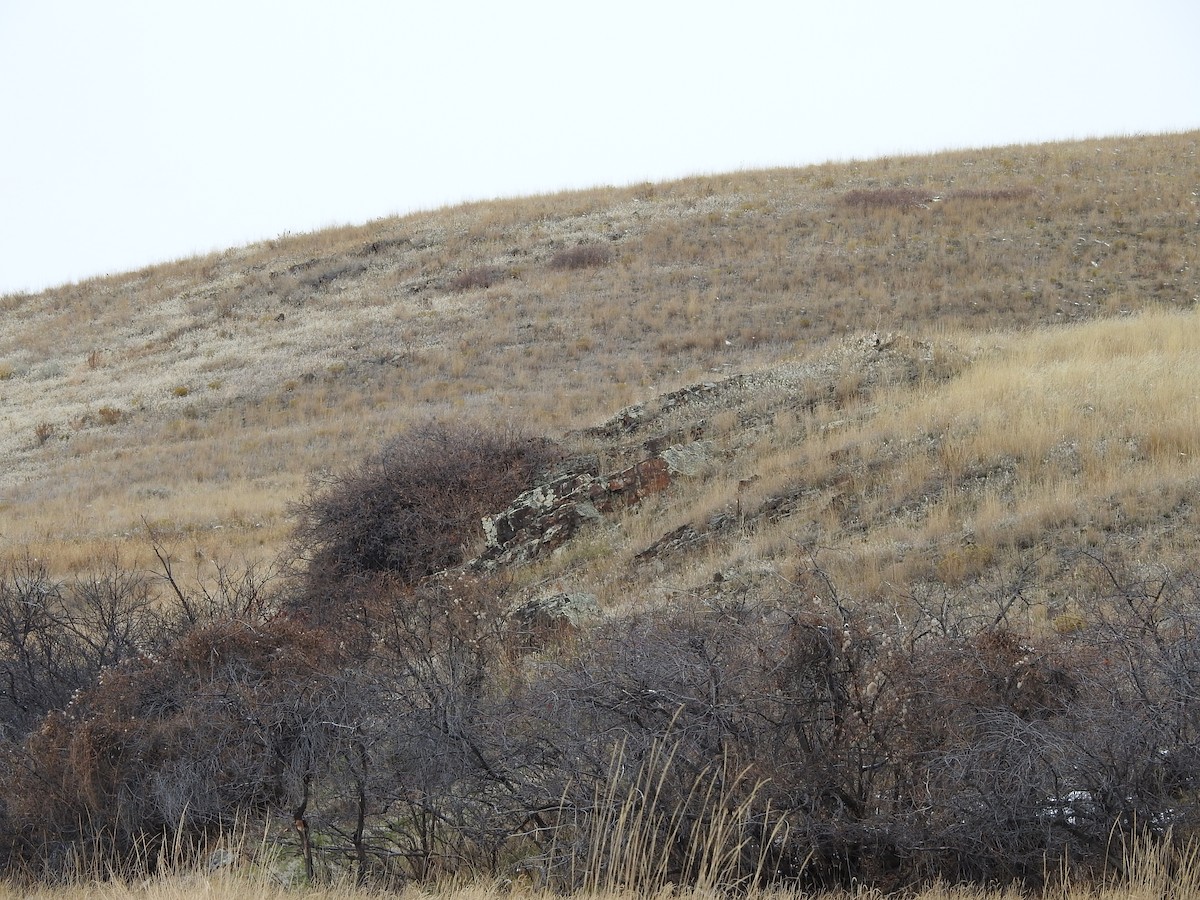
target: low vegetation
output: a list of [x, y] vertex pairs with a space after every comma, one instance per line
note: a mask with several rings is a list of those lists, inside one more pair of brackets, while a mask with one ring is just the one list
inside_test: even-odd
[[[330, 485], [307, 501], [304, 536], [321, 536], [300, 580], [227, 573], [215, 595], [178, 581], [164, 555], [158, 575], [171, 599], [152, 603], [147, 579], [114, 567], [108, 576], [59, 584], [32, 561], [0, 575], [0, 638], [7, 682], [3, 861], [9, 869], [57, 874], [86, 851], [103, 867], [132, 872], [174, 847], [202, 847], [239, 828], [288, 821], [308, 880], [347, 877], [382, 883], [526, 875], [555, 890], [659, 890], [677, 882], [716, 890], [787, 884], [831, 890], [862, 882], [893, 889], [937, 881], [1039, 884], [1063, 871], [1099, 876], [1134, 843], [1188, 841], [1200, 819], [1193, 774], [1200, 768], [1200, 704], [1190, 687], [1200, 676], [1200, 575], [1190, 570], [1152, 581], [1110, 557], [1079, 555], [1076, 571], [1090, 570], [1097, 588], [1078, 598], [1078, 615], [1045, 636], [1028, 631], [1021, 592], [966, 595], [967, 603], [909, 601], [889, 608], [843, 596], [816, 559], [772, 600], [714, 586], [684, 603], [617, 616], [534, 644], [514, 610], [511, 579], [432, 569], [454, 562], [422, 552], [443, 546], [447, 505], [380, 501], [380, 485], [446, 486], [485, 459], [510, 465], [512, 444], [428, 424], [354, 477]], [[445, 440], [458, 452], [428, 453]], [[363, 533], [391, 538], [364, 546]]]
[[[467, 206], [277, 241], [0, 302], [13, 327], [0, 337], [8, 467], [0, 476], [0, 773], [0, 865], [11, 878], [68, 879], [84, 871], [166, 879], [241, 835], [233, 869], [250, 879], [349, 885], [503, 884], [509, 890], [634, 894], [921, 888], [949, 882], [1063, 892], [1192, 878], [1200, 747], [1196, 490], [1200, 477], [1196, 134], [1025, 147], [725, 176]], [[486, 556], [484, 520], [524, 496], [503, 522], [517, 536], [570, 484], [591, 486], [558, 537]], [[89, 322], [87, 347], [60, 340]], [[581, 597], [587, 617], [558, 614]]]

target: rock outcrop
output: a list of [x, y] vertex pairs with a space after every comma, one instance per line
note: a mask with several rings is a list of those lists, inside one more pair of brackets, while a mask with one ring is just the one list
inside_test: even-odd
[[586, 525], [600, 521], [606, 513], [638, 503], [645, 497], [665, 490], [671, 482], [671, 467], [662, 456], [654, 456], [607, 477], [599, 476], [589, 464], [561, 471], [546, 482], [519, 495], [506, 510], [483, 519], [486, 550], [469, 565], [488, 570], [504, 565], [530, 561], [561, 546], [573, 537]]
[[485, 550], [473, 563], [479, 568], [492, 569], [501, 565], [527, 561], [559, 547], [576, 534], [583, 525], [600, 519], [605, 496], [604, 484], [593, 473], [566, 473], [519, 495], [506, 510], [483, 519]]

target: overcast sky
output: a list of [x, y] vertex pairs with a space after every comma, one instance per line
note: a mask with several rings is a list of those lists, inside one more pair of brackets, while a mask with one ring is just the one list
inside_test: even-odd
[[876, 0], [676, 2], [532, 2], [180, 0], [0, 0], [0, 291], [29, 290], [276, 236], [474, 199], [763, 167], [1012, 143], [1184, 130], [1200, 127], [1200, 3], [1195, 0], [1005, 0]]

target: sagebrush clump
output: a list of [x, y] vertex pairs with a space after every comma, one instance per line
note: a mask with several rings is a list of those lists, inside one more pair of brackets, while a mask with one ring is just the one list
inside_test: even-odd
[[562, 269], [571, 270], [602, 266], [608, 263], [612, 258], [612, 250], [607, 246], [596, 244], [587, 244], [560, 250], [551, 257], [549, 264], [551, 269]]

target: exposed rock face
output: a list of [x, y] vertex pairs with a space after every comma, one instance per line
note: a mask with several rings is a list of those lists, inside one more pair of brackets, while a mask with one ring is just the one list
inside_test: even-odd
[[661, 452], [660, 456], [667, 464], [671, 473], [692, 476], [699, 474], [706, 464], [712, 460], [715, 450], [712, 442], [700, 440], [686, 444], [666, 448]]
[[635, 558], [640, 562], [654, 559], [674, 553], [688, 550], [708, 539], [709, 535], [690, 524], [684, 524], [664, 535], [644, 550], [638, 553]]
[[557, 548], [574, 536], [583, 526], [600, 520], [604, 514], [636, 503], [645, 497], [666, 489], [671, 481], [670, 466], [662, 457], [652, 457], [615, 474], [601, 478], [588, 467], [560, 473], [547, 482], [521, 494], [506, 510], [482, 520], [486, 544], [484, 552], [470, 565], [485, 569], [493, 569], [501, 565], [528, 561]]
[[526, 561], [560, 546], [572, 537], [584, 523], [598, 521], [602, 517], [596, 502], [602, 502], [606, 493], [604, 485], [595, 475], [586, 472], [564, 474], [547, 483], [520, 494], [508, 508], [497, 515], [485, 517], [483, 523], [486, 546], [485, 551], [474, 563], [482, 568], [491, 569], [503, 564]]
[[665, 490], [671, 484], [668, 463], [660, 457], [654, 457], [636, 464], [621, 472], [609, 477], [605, 486], [607, 495], [603, 498], [604, 511], [608, 512], [620, 507], [634, 504], [649, 495]]

